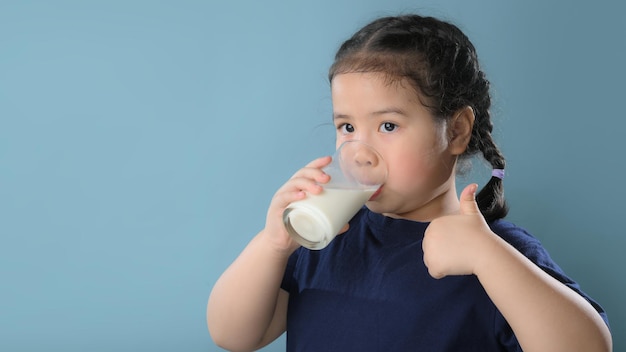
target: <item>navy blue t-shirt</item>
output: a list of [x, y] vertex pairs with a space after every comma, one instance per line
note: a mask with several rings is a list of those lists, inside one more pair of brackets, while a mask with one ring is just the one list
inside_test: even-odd
[[[337, 237], [323, 250], [315, 251], [299, 248], [290, 258], [281, 287], [289, 292], [287, 327], [287, 351], [431, 351], [522, 351], [510, 327], [488, 296], [475, 276], [450, 276], [438, 280], [431, 277], [423, 262], [422, 239], [428, 223], [389, 218], [372, 212], [365, 207], [351, 220], [349, 232]], [[608, 323], [606, 314], [598, 304], [581, 291], [579, 286], [558, 267], [538, 241], [524, 230], [506, 221], [499, 220], [490, 225], [492, 230], [548, 273], [586, 298]]]

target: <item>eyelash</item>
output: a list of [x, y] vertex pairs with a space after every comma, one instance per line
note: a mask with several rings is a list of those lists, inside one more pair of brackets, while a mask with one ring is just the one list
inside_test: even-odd
[[[354, 126], [350, 125], [352, 124], [345, 123], [338, 126], [337, 125], [337, 129], [341, 131], [344, 134], [346, 134], [354, 132]], [[350, 128], [353, 130], [351, 131], [347, 131], [348, 128]]]
[[[380, 132], [388, 133], [392, 132], [396, 130], [398, 126], [394, 123], [390, 122], [383, 122], [380, 127], [382, 129], [386, 129], [383, 131]], [[390, 127], [391, 125], [392, 129], [391, 131], [387, 130], [387, 127]]]
[[[390, 133], [396, 130], [398, 126], [394, 123], [390, 122], [385, 122], [380, 125], [379, 130], [383, 133]], [[339, 126], [338, 124], [337, 129], [342, 131], [342, 133], [347, 134], [354, 132], [354, 126], [350, 124], [346, 123], [340, 125]], [[393, 130], [387, 130], [390, 126]], [[349, 132], [348, 129], [352, 129]]]

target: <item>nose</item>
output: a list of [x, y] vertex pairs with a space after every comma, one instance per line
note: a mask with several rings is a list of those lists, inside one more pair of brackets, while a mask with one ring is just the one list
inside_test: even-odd
[[359, 148], [359, 150], [355, 153], [354, 157], [354, 161], [357, 166], [362, 167], [376, 167], [379, 163], [379, 157], [371, 149], [365, 148]]

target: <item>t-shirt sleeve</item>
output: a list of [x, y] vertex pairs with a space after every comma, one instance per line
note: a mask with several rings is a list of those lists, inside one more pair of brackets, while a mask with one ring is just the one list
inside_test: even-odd
[[578, 283], [568, 276], [565, 273], [554, 261], [550, 256], [546, 249], [542, 246], [539, 240], [531, 235], [527, 231], [508, 222], [500, 220], [492, 224], [492, 230], [533, 262], [544, 271], [576, 292], [588, 301], [597, 311], [608, 326], [608, 317], [601, 305], [584, 292]]
[[298, 254], [302, 248], [299, 248], [291, 254], [288, 260], [281, 284], [281, 288], [289, 293], [295, 285], [295, 281], [294, 274], [298, 258]]

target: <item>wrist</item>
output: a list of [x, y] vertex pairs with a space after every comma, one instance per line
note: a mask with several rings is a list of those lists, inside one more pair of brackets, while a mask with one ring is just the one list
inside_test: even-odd
[[264, 247], [263, 250], [274, 255], [277, 259], [281, 259], [288, 258], [294, 251], [300, 247], [300, 246], [287, 235], [283, 236], [278, 236], [265, 228], [257, 235], [257, 239], [260, 243], [260, 245]]
[[488, 235], [482, 237], [482, 238], [476, 252], [477, 256], [474, 267], [473, 274], [480, 278], [497, 264], [497, 258], [503, 249], [502, 244], [502, 239], [496, 234], [490, 231], [489, 231]]

